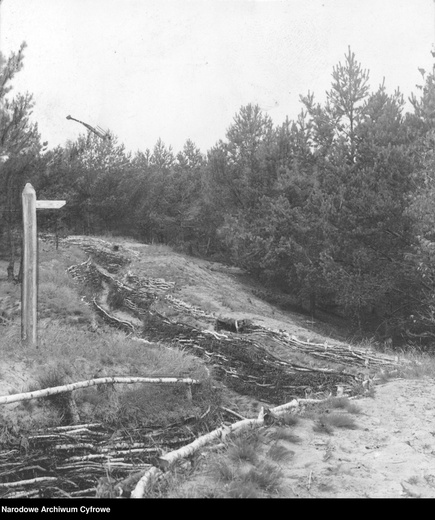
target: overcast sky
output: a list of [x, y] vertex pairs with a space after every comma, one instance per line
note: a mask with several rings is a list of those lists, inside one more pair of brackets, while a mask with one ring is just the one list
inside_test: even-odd
[[242, 105], [257, 103], [279, 125], [287, 115], [293, 120], [301, 110], [299, 95], [312, 91], [319, 100], [324, 100], [326, 90], [330, 88], [332, 67], [343, 60], [349, 44], [364, 68], [369, 69], [373, 90], [385, 79], [388, 92], [393, 92], [398, 86], [407, 97], [422, 80], [417, 67], [429, 69], [432, 63], [431, 51], [435, 38], [435, 6], [433, 0], [3, 0], [0, 5], [0, 51], [7, 56], [26, 40], [24, 68], [15, 80], [15, 90], [32, 92], [36, 103], [34, 115], [43, 138], [53, 147], [86, 132], [82, 125], [65, 119], [67, 115], [110, 130], [132, 151], [152, 149], [159, 137], [177, 152], [190, 137], [204, 153], [225, 135], [226, 130]]

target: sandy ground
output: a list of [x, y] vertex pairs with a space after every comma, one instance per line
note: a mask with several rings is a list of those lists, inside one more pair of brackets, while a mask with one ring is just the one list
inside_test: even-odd
[[335, 429], [333, 435], [314, 433], [311, 420], [303, 420], [295, 428], [295, 433], [303, 439], [299, 445], [286, 444], [295, 454], [291, 463], [284, 466], [286, 492], [288, 497], [355, 498], [393, 498], [408, 497], [435, 498], [435, 426], [434, 411], [435, 385], [430, 380], [394, 380], [376, 388], [375, 398], [360, 398], [357, 402], [362, 412], [355, 416], [358, 428], [354, 430]]
[[[331, 433], [320, 433], [313, 430], [314, 420], [303, 416], [290, 431], [299, 439], [296, 443], [281, 439], [277, 443], [287, 450], [282, 461], [276, 461], [282, 472], [280, 491], [275, 495], [281, 498], [336, 498], [435, 498], [435, 434], [434, 407], [435, 387], [430, 380], [395, 380], [376, 387], [375, 398], [366, 397], [354, 401], [361, 412], [352, 416], [355, 420], [356, 428], [351, 430], [337, 428]], [[205, 461], [203, 466], [184, 481], [176, 496], [185, 496], [202, 489], [205, 493], [216, 484]], [[258, 449], [257, 455], [261, 461], [270, 462], [266, 454], [271, 444], [264, 443], [263, 448]], [[262, 436], [273, 436], [276, 426], [262, 427]], [[334, 410], [329, 413], [348, 413]]]

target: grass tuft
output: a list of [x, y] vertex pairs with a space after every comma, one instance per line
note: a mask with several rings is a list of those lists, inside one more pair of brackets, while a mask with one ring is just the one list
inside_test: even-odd
[[332, 413], [328, 414], [321, 414], [317, 420], [313, 428], [315, 432], [322, 433], [326, 433], [331, 434], [335, 428], [356, 429], [358, 428], [353, 417], [349, 415], [340, 413]]
[[228, 497], [231, 498], [241, 498], [239, 499], [248, 498], [262, 498], [262, 494], [254, 482], [248, 480], [243, 482], [239, 481], [235, 482], [231, 484], [228, 490]]
[[252, 482], [261, 489], [268, 492], [274, 492], [279, 491], [283, 476], [282, 470], [274, 464], [263, 461], [248, 471], [242, 478], [242, 482]]
[[346, 406], [346, 410], [348, 413], [357, 415], [361, 413], [361, 408], [356, 404], [351, 401], [348, 402], [350, 403]]
[[[70, 377], [72, 373], [70, 367], [66, 364], [62, 364], [55, 366], [51, 365], [43, 369], [42, 373], [38, 376], [36, 378], [37, 383], [41, 389], [50, 388], [64, 385], [65, 384], [70, 381]], [[41, 398], [41, 401], [49, 403], [59, 413], [61, 420], [64, 418], [69, 418], [70, 414], [70, 404], [71, 393], [62, 393], [60, 394], [48, 396]]]
[[217, 480], [225, 482], [230, 482], [234, 480], [237, 475], [237, 471], [235, 467], [231, 464], [230, 460], [226, 457], [220, 457], [213, 460], [210, 466], [210, 471], [212, 476]]
[[243, 461], [253, 463], [255, 463], [258, 457], [257, 454], [257, 442], [252, 442], [252, 439], [248, 437], [238, 437], [232, 441], [230, 446], [228, 450], [228, 455], [231, 460], [237, 462]]
[[351, 401], [346, 397], [332, 397], [328, 399], [324, 405], [326, 408], [339, 409], [343, 409], [350, 413], [355, 414], [359, 414], [362, 410], [356, 404]]
[[39, 318], [60, 319], [71, 325], [78, 323], [86, 323], [90, 321], [92, 316], [92, 310], [81, 299], [79, 295], [72, 279], [66, 272], [63, 264], [57, 260], [52, 260], [51, 262], [40, 267], [39, 272], [38, 305]]
[[281, 440], [293, 443], [299, 443], [302, 441], [301, 437], [300, 437], [296, 435], [286, 427], [278, 427], [267, 436], [272, 440]]
[[320, 418], [318, 418], [313, 426], [313, 431], [317, 433], [325, 433], [329, 435], [331, 435], [332, 434], [334, 430], [332, 426]]
[[418, 379], [426, 377], [434, 377], [435, 371], [435, 358], [431, 353], [419, 352], [415, 350], [407, 353], [404, 358], [407, 362], [401, 367], [398, 376], [410, 379]]
[[295, 452], [276, 442], [270, 448], [267, 453], [267, 456], [271, 459], [276, 462], [287, 462], [293, 459]]
[[284, 423], [287, 426], [294, 426], [298, 424], [300, 419], [298, 416], [290, 412], [286, 413], [279, 417]]

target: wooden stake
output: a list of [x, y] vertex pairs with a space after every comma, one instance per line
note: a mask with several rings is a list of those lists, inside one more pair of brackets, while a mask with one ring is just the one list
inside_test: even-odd
[[23, 342], [26, 346], [33, 347], [37, 347], [37, 316], [38, 262], [37, 239], [37, 230], [36, 209], [59, 209], [65, 205], [66, 201], [36, 201], [36, 194], [32, 185], [27, 183], [22, 193], [23, 219], [23, 256], [22, 303], [21, 337]]
[[22, 193], [23, 219], [23, 270], [22, 293], [22, 311], [21, 334], [23, 343], [30, 347], [37, 347], [37, 235], [36, 212], [36, 194], [32, 185], [27, 183]]

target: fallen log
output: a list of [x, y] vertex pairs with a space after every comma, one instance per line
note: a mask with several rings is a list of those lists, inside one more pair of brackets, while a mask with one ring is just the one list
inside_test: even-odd
[[[239, 434], [249, 428], [268, 424], [268, 418], [281, 415], [287, 412], [289, 408], [294, 408], [298, 407], [302, 404], [318, 404], [327, 401], [326, 399], [321, 400], [311, 399], [298, 399], [274, 408], [266, 410], [262, 408], [257, 418], [251, 419], [244, 419], [230, 425], [224, 425], [217, 429], [195, 440], [189, 444], [155, 459], [155, 464], [152, 468], [145, 472], [142, 477], [138, 480], [136, 486], [131, 493], [131, 498], [143, 498], [147, 492], [158, 479], [178, 460], [185, 458], [190, 457], [202, 447], [217, 439], [224, 440], [230, 434]], [[118, 496], [125, 496], [123, 489], [122, 483], [117, 483]]]
[[217, 429], [197, 439], [191, 443], [177, 450], [171, 452], [159, 458], [157, 462], [160, 467], [155, 466], [145, 473], [138, 482], [131, 494], [131, 498], [143, 498], [152, 483], [164, 472], [161, 468], [167, 469], [178, 460], [184, 458], [191, 456], [200, 448], [216, 439], [224, 439], [228, 434], [242, 431], [250, 427], [257, 425], [262, 425], [264, 420], [264, 410], [262, 409], [257, 419], [245, 419], [237, 422], [229, 426], [224, 425]]
[[34, 399], [73, 391], [79, 389], [104, 384], [132, 384], [137, 383], [160, 384], [166, 384], [173, 385], [184, 384], [189, 385], [196, 384], [200, 384], [200, 381], [189, 378], [157, 378], [135, 377], [107, 377], [72, 383], [56, 387], [53, 387], [35, 391], [5, 396], [0, 396], [0, 404], [7, 404], [15, 402], [31, 400]]
[[35, 484], [35, 483], [39, 483], [53, 481], [59, 481], [58, 477], [38, 477], [36, 478], [23, 480], [19, 481], [4, 483], [0, 483], [0, 488], [11, 488], [18, 487]]

